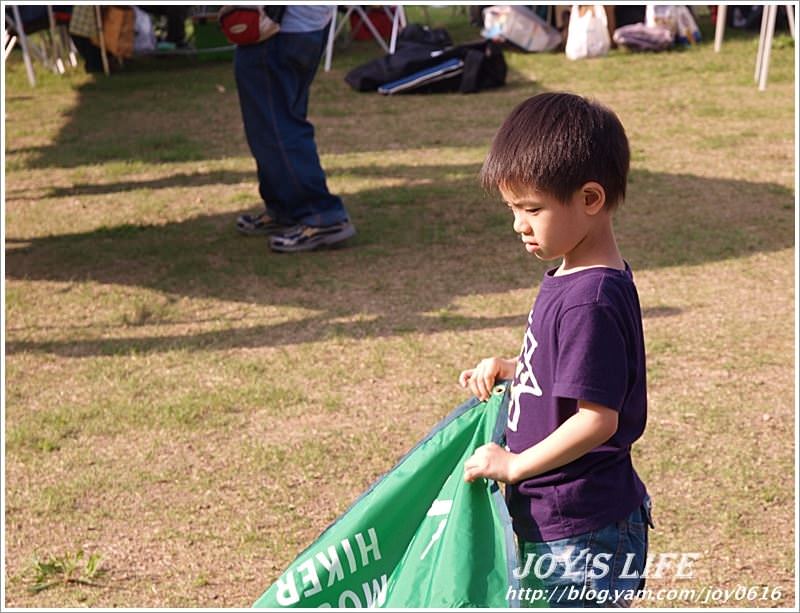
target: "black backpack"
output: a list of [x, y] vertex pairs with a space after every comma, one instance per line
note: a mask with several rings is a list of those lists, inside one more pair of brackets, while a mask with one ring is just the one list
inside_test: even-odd
[[346, 82], [356, 91], [375, 91], [381, 86], [456, 58], [464, 61], [463, 71], [446, 79], [441, 79], [428, 83], [423, 79], [412, 89], [404, 91], [411, 93], [453, 92], [470, 93], [503, 85], [506, 79], [507, 67], [501, 49], [491, 41], [482, 40], [453, 47], [449, 34], [443, 29], [432, 30], [412, 23], [399, 34], [396, 52], [368, 62], [351, 70], [345, 77]]

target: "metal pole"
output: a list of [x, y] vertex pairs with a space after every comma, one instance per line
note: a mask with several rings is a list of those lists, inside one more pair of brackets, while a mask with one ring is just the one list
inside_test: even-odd
[[772, 42], [774, 34], [777, 11], [778, 5], [769, 5], [767, 8], [768, 21], [764, 46], [763, 58], [761, 68], [761, 72], [758, 90], [763, 92], [766, 88]]
[[36, 85], [36, 81], [30, 56], [28, 45], [27, 37], [24, 31], [24, 25], [20, 16], [19, 10], [17, 5], [12, 5], [12, 12], [14, 17], [17, 34], [18, 39], [22, 48], [24, 61], [29, 82], [32, 87]]
[[94, 8], [95, 12], [96, 26], [98, 30], [98, 37], [100, 42], [101, 54], [104, 72], [106, 76], [110, 76], [110, 71], [104, 36], [101, 11], [101, 7], [96, 5]]
[[367, 15], [367, 14], [359, 5], [354, 5], [353, 8], [362, 20], [363, 25], [365, 25], [372, 35], [375, 40], [386, 53], [390, 53], [389, 49], [382, 37], [373, 24]]
[[336, 34], [337, 6], [333, 4], [332, 9], [332, 14], [329, 29], [328, 39], [326, 47], [326, 55], [324, 69], [326, 72], [330, 71], [332, 60], [334, 41]]
[[394, 12], [392, 16], [392, 29], [391, 33], [389, 49], [389, 53], [392, 54], [395, 52], [397, 39], [400, 28], [400, 12], [402, 9], [402, 7], [395, 7]]
[[53, 6], [47, 5], [47, 9], [51, 41], [51, 50], [53, 58], [54, 70], [60, 74], [64, 74], [65, 70], [61, 45], [61, 40], [58, 34], [56, 26], [54, 14], [52, 7]]
[[723, 39], [726, 22], [727, 12], [727, 5], [717, 5], [717, 11], [715, 35], [714, 49], [715, 53], [720, 51]]
[[764, 46], [765, 35], [768, 15], [769, 10], [769, 6], [764, 6], [762, 9], [762, 16], [759, 40], [755, 67], [754, 80], [758, 83], [760, 80], [762, 65]]
[[17, 37], [13, 35], [9, 36], [7, 31], [4, 30], [4, 62], [6, 61], [12, 50], [17, 40]]

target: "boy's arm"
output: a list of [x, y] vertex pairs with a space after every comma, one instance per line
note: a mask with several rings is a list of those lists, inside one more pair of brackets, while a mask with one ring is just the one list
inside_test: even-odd
[[515, 483], [564, 465], [582, 456], [607, 440], [616, 432], [618, 423], [618, 412], [605, 406], [585, 401], [579, 401], [577, 413], [568, 419], [547, 437], [535, 445], [518, 454], [514, 454], [493, 443], [478, 448], [465, 464], [465, 480], [469, 482], [479, 477], [485, 477], [507, 483]]

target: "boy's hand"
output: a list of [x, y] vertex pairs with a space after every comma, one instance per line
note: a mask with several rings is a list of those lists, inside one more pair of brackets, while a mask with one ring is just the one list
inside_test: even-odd
[[515, 361], [496, 357], [483, 359], [475, 368], [462, 371], [459, 376], [459, 384], [465, 388], [469, 387], [470, 390], [479, 400], [484, 401], [488, 400], [495, 382], [496, 378], [510, 379], [514, 377]]
[[489, 443], [476, 449], [472, 456], [465, 462], [464, 477], [465, 482], [471, 482], [480, 477], [488, 478], [505, 483], [513, 483], [517, 480], [515, 471], [517, 454], [513, 454], [495, 443]]

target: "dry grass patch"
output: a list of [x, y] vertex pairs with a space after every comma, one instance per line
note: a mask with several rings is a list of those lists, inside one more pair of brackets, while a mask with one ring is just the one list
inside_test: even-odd
[[[28, 89], [20, 63], [10, 58], [6, 83], [5, 267], [6, 606], [247, 607], [330, 521], [464, 397], [454, 380], [459, 370], [490, 354], [514, 355], [544, 267], [524, 255], [500, 201], [479, 191], [476, 178], [486, 148], [504, 115], [523, 98], [538, 91], [566, 89], [593, 96], [615, 108], [627, 127], [634, 154], [628, 200], [617, 218], [619, 241], [636, 274], [644, 310], [650, 382], [650, 425], [634, 454], [657, 506], [653, 552], [700, 551], [696, 577], [687, 582], [664, 581], [652, 587], [780, 587], [781, 600], [753, 604], [791, 606], [794, 595], [794, 335], [794, 50], [783, 43], [773, 51], [769, 89], [759, 94], [752, 83], [753, 37], [731, 35], [718, 55], [707, 45], [680, 53], [637, 55], [617, 53], [593, 62], [567, 62], [561, 54], [506, 54], [511, 68], [508, 87], [474, 96], [385, 97], [353, 94], [341, 79], [347, 69], [375, 55], [370, 43], [337, 52], [334, 71], [316, 77], [311, 113], [332, 188], [344, 195], [359, 232], [349, 249], [288, 257], [270, 254], [263, 240], [240, 238], [231, 227], [236, 214], [257, 205], [255, 173], [241, 130], [231, 69], [227, 63], [137, 63], [111, 79], [45, 76], [37, 89]], [[35, 562], [75, 555], [99, 555], [104, 574], [98, 585], [64, 582], [33, 594]], [[450, 28], [460, 40], [476, 36], [453, 15]]]

